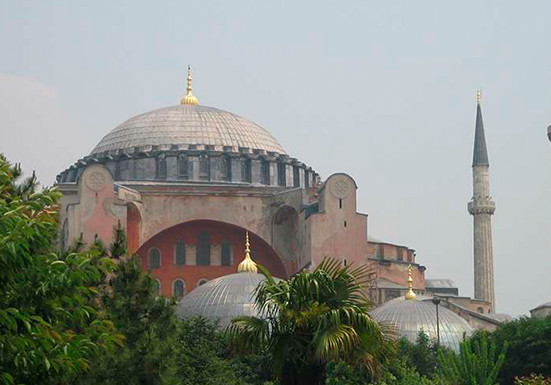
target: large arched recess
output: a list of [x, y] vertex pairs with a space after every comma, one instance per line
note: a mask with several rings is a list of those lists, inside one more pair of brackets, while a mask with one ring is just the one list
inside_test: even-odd
[[[161, 251], [161, 266], [151, 270], [154, 275], [160, 279], [163, 296], [172, 296], [172, 282], [177, 279], [184, 279], [187, 292], [197, 287], [200, 281], [209, 280], [237, 272], [237, 265], [243, 260], [245, 249], [245, 228], [222, 222], [209, 220], [195, 220], [177, 225], [162, 231], [151, 238], [138, 248], [137, 254], [140, 258], [143, 268], [147, 269], [147, 257], [150, 249], [157, 248]], [[269, 272], [276, 277], [286, 279], [287, 275], [284, 266], [276, 252], [261, 237], [249, 231], [252, 254], [254, 261], [266, 267]], [[211, 258], [211, 265], [196, 265], [196, 247], [200, 233], [205, 233], [209, 234]], [[230, 265], [222, 266], [220, 257], [221, 245], [224, 241], [229, 242], [231, 246], [232, 261]], [[186, 264], [182, 265], [176, 264], [175, 255], [175, 248], [177, 242], [184, 242], [186, 246]]]

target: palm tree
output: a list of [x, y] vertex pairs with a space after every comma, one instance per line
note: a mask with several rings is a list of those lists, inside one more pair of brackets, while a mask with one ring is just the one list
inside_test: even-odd
[[261, 317], [239, 317], [233, 320], [227, 330], [233, 346], [237, 351], [251, 353], [263, 353], [268, 355], [276, 376], [284, 385], [307, 384], [323, 384], [325, 376], [325, 367], [328, 362], [343, 361], [353, 365], [358, 365], [374, 374], [378, 373], [381, 363], [394, 347], [391, 337], [367, 312], [372, 307], [366, 292], [372, 280], [372, 272], [366, 265], [343, 267], [338, 260], [327, 258], [311, 273], [304, 271], [300, 272], [287, 281], [276, 282], [264, 268], [259, 268], [267, 279], [256, 289], [256, 303]]

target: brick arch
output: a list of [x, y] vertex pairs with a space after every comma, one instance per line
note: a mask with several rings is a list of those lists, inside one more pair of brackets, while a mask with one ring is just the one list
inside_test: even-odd
[[[217, 221], [207, 220], [196, 220], [182, 223], [159, 232], [139, 247], [137, 253], [141, 260], [143, 268], [147, 270], [147, 251], [153, 247], [160, 248], [162, 259], [160, 268], [152, 269], [152, 274], [160, 279], [163, 296], [171, 297], [172, 282], [179, 277], [186, 282], [186, 292], [190, 292], [197, 286], [200, 279], [212, 279], [237, 272], [237, 265], [243, 260], [245, 245], [245, 229], [239, 226]], [[265, 266], [270, 273], [279, 278], [287, 278], [286, 270], [279, 256], [267, 242], [253, 232], [249, 231], [253, 257], [258, 264]], [[195, 264], [197, 240], [199, 234], [206, 231], [209, 235], [211, 246], [211, 266], [199, 266]], [[221, 243], [229, 240], [233, 254], [233, 263], [228, 266], [221, 266]], [[176, 265], [174, 261], [175, 243], [184, 241], [186, 245], [186, 265]]]

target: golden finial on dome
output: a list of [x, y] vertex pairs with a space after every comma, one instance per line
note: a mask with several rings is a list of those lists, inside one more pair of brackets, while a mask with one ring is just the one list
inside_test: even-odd
[[414, 293], [413, 288], [412, 268], [411, 263], [408, 267], [408, 280], [407, 278], [408, 286], [408, 290], [405, 295], [405, 299], [408, 300], [412, 300], [416, 298], [416, 294]]
[[185, 104], [190, 105], [198, 105], [198, 100], [192, 93], [192, 71], [191, 66], [188, 65], [187, 89], [187, 94], [182, 98], [181, 103], [183, 105]]
[[249, 234], [247, 230], [246, 232], [245, 253], [245, 257], [243, 261], [238, 265], [238, 272], [248, 272], [257, 273], [257, 267], [255, 262], [251, 259], [250, 253], [250, 249]]
[[479, 90], [477, 90], [476, 96], [477, 104], [481, 104], [482, 94], [482, 92], [480, 88]]

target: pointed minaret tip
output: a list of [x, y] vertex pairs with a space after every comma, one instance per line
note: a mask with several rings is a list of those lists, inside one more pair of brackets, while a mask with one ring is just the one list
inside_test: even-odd
[[489, 162], [486, 142], [485, 137], [484, 127], [481, 108], [481, 101], [482, 95], [481, 90], [478, 90], [476, 99], [477, 101], [477, 108], [475, 128], [475, 136], [473, 156], [473, 161], [472, 166], [489, 166]]
[[256, 264], [251, 258], [250, 253], [251, 255], [250, 249], [249, 234], [247, 230], [246, 232], [245, 251], [245, 255], [244, 259], [238, 266], [238, 272], [246, 272], [257, 273], [257, 268]]
[[182, 98], [181, 103], [183, 106], [184, 104], [191, 105], [198, 105], [198, 100], [192, 93], [192, 70], [190, 65], [188, 65], [187, 87], [187, 94]]

